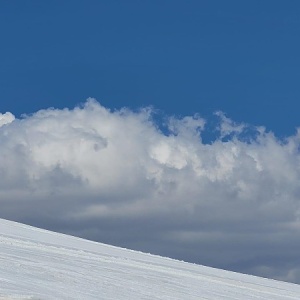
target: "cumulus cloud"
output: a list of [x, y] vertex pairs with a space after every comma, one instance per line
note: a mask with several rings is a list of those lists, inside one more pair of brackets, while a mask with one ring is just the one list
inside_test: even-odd
[[16, 120], [11, 113], [0, 114], [0, 216], [42, 227], [104, 242], [168, 256], [202, 264], [296, 282], [300, 282], [300, 263], [298, 252], [300, 245], [300, 157], [299, 153], [300, 131], [284, 140], [277, 139], [274, 134], [259, 127], [250, 130], [255, 131], [251, 139], [244, 140], [241, 136], [250, 126], [235, 123], [222, 113], [217, 113], [220, 119], [218, 139], [210, 143], [203, 143], [201, 137], [205, 127], [205, 120], [198, 115], [181, 118], [172, 117], [168, 118], [168, 134], [161, 130], [154, 120], [152, 111], [149, 107], [136, 112], [129, 109], [113, 110], [106, 109], [93, 99], [89, 99], [84, 105], [71, 109], [46, 109]]
[[11, 122], [15, 119], [14, 115], [9, 112], [7, 112], [4, 114], [0, 113], [0, 127], [6, 124], [12, 123]]

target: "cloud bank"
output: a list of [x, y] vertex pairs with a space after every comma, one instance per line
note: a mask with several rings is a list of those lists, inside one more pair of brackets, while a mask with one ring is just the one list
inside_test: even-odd
[[215, 126], [219, 136], [210, 143], [203, 143], [201, 136], [205, 129], [205, 120], [197, 115], [180, 118], [169, 117], [166, 122], [167, 130], [162, 130], [153, 117], [153, 109], [146, 108], [136, 112], [128, 109], [114, 110], [106, 109], [93, 99], [89, 99], [84, 105], [71, 110], [45, 109], [17, 120], [11, 113], [0, 114], [0, 217], [14, 220], [103, 242], [168, 256], [207, 265], [300, 283], [300, 261], [299, 257], [300, 241], [300, 131], [284, 140], [279, 140], [270, 132], [261, 127], [251, 127], [245, 124], [237, 124], [218, 111], [219, 124]]

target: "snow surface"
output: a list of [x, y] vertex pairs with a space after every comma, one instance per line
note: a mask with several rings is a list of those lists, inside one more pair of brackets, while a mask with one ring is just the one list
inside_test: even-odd
[[44, 230], [5, 220], [0, 219], [0, 299], [128, 299], [132, 300], [141, 299], [237, 299], [241, 300], [256, 299], [300, 299], [300, 286], [293, 284], [236, 273], [197, 265], [107, 245]]

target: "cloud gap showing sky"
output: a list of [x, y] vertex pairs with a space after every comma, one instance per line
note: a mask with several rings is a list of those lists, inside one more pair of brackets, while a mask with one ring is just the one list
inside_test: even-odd
[[299, 153], [300, 131], [284, 139], [279, 139], [263, 127], [237, 123], [222, 112], [216, 112], [217, 123], [213, 129], [217, 133], [215, 138], [209, 142], [203, 142], [207, 121], [199, 115], [179, 117], [165, 116], [165, 130], [155, 120], [155, 108], [145, 108], [135, 111], [126, 108], [111, 110], [102, 106], [94, 99], [88, 99], [85, 103], [73, 109], [45, 109], [19, 119], [9, 112], [0, 114], [0, 189], [1, 217], [10, 219], [103, 242], [217, 267], [299, 283], [300, 279], [300, 262], [298, 250], [300, 246], [300, 157]]

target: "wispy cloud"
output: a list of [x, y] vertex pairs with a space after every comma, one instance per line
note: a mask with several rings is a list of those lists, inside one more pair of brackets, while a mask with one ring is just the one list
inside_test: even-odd
[[202, 142], [201, 135], [205, 127], [205, 121], [197, 115], [181, 118], [169, 117], [169, 134], [163, 133], [153, 119], [151, 109], [143, 109], [137, 112], [126, 109], [110, 111], [91, 98], [83, 106], [68, 110], [46, 109], [18, 120], [10, 113], [0, 114], [0, 197], [1, 209], [0, 216], [105, 242], [219, 267], [292, 281], [300, 282], [300, 263], [298, 251], [300, 244], [300, 157], [299, 153], [300, 131], [283, 141], [261, 128], [254, 128], [255, 134], [250, 142], [238, 137], [248, 128], [246, 124], [237, 124], [221, 113], [217, 113], [220, 118], [219, 137], [209, 145]]

